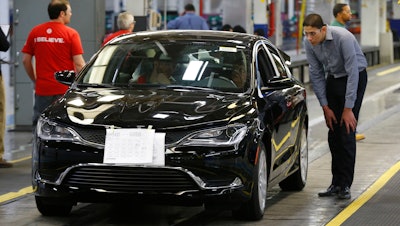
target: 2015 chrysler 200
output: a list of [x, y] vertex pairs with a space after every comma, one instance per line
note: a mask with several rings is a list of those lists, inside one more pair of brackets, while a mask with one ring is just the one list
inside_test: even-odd
[[216, 31], [182, 31], [169, 31], [143, 32], [118, 37], [97, 52], [79, 74], [67, 71], [55, 73], [58, 81], [71, 86], [64, 96], [44, 111], [38, 122], [34, 138], [32, 179], [38, 211], [45, 215], [66, 215], [77, 202], [109, 202], [123, 200], [167, 201], [209, 207], [216, 204], [228, 204], [235, 216], [252, 220], [261, 219], [264, 213], [268, 189], [278, 184], [284, 190], [302, 190], [306, 183], [308, 163], [308, 118], [305, 87], [293, 77], [287, 65], [288, 57], [276, 48], [265, 38], [248, 34]]

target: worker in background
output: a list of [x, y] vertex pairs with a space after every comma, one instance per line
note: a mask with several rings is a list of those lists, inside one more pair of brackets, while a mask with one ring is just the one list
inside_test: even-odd
[[180, 16], [173, 20], [169, 22], [168, 21], [167, 28], [170, 29], [179, 29], [200, 30], [209, 30], [209, 26], [204, 18], [195, 14], [195, 9], [194, 5], [189, 3], [185, 6], [185, 10], [182, 16]]
[[102, 46], [103, 46], [108, 42], [114, 38], [121, 35], [126, 34], [132, 33], [134, 28], [135, 24], [134, 16], [131, 14], [127, 12], [123, 12], [119, 14], [117, 20], [117, 25], [119, 30], [106, 36], [104, 40], [103, 41]]
[[346, 23], [351, 20], [352, 16], [351, 10], [349, 5], [344, 3], [339, 3], [335, 5], [333, 9], [333, 16], [336, 18], [332, 21], [331, 26], [337, 26], [341, 27], [346, 28]]
[[247, 32], [244, 27], [243, 27], [240, 25], [235, 25], [233, 28], [233, 32], [243, 33], [247, 33]]
[[229, 24], [225, 24], [221, 27], [221, 31], [228, 31], [232, 32], [233, 30], [232, 26]]
[[84, 53], [79, 33], [74, 29], [68, 26], [71, 20], [72, 13], [71, 6], [68, 0], [51, 0], [47, 8], [50, 21], [45, 22], [34, 27], [30, 32], [22, 49], [23, 55], [22, 61], [27, 74], [34, 84], [35, 88], [33, 116], [33, 131], [35, 131], [37, 122], [42, 111], [59, 98], [68, 90], [69, 86], [62, 84], [55, 79], [55, 72], [66, 70], [72, 70], [78, 72], [84, 67], [85, 63], [83, 56]]

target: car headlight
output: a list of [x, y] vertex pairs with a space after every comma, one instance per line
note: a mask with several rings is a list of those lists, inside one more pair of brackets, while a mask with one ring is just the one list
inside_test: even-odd
[[70, 129], [46, 118], [40, 117], [38, 121], [36, 129], [37, 135], [39, 137], [42, 139], [47, 140], [68, 141], [73, 141], [77, 140], [77, 137], [75, 133]]
[[188, 146], [230, 146], [239, 144], [244, 138], [246, 134], [248, 129], [246, 125], [242, 124], [232, 124], [234, 125], [229, 125], [225, 127], [221, 127], [204, 130], [195, 133], [190, 136], [181, 143], [181, 145]]

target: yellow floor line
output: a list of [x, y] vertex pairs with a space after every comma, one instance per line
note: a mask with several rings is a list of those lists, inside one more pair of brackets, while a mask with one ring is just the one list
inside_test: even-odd
[[33, 190], [32, 186], [31, 186], [21, 189], [17, 192], [10, 192], [0, 196], [0, 204], [4, 202], [9, 201], [16, 198], [24, 195], [29, 194], [33, 192]]
[[[0, 204], [4, 202], [9, 201], [11, 200], [27, 194], [29, 194], [33, 192], [32, 186], [30, 186], [28, 187], [20, 189], [18, 192], [10, 192], [3, 195], [0, 195]], [[15, 164], [13, 163], [21, 162], [26, 160], [31, 159], [31, 156], [27, 156], [29, 157], [26, 157], [10, 161], [8, 162]]]
[[393, 166], [380, 177], [368, 190], [361, 195], [348, 206], [343, 210], [325, 226], [333, 226], [340, 225], [344, 222], [370, 199], [400, 170], [400, 162], [399, 162]]
[[386, 75], [390, 73], [396, 72], [396, 71], [400, 70], [400, 66], [396, 67], [380, 72], [377, 73], [377, 76], [382, 76]]
[[27, 156], [27, 157], [22, 158], [10, 161], [7, 161], [14, 164], [15, 163], [23, 161], [30, 159], [31, 159], [31, 156]]

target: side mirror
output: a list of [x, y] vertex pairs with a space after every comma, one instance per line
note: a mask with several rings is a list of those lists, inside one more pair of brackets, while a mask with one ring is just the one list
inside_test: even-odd
[[266, 87], [261, 87], [261, 90], [264, 91], [271, 91], [283, 89], [291, 87], [294, 84], [292, 79], [288, 78], [273, 78], [275, 79], [268, 80], [266, 84]]
[[65, 71], [61, 71], [55, 72], [55, 77], [57, 81], [63, 84], [70, 86], [73, 82], [75, 79], [76, 75], [75, 71], [63, 70]]

